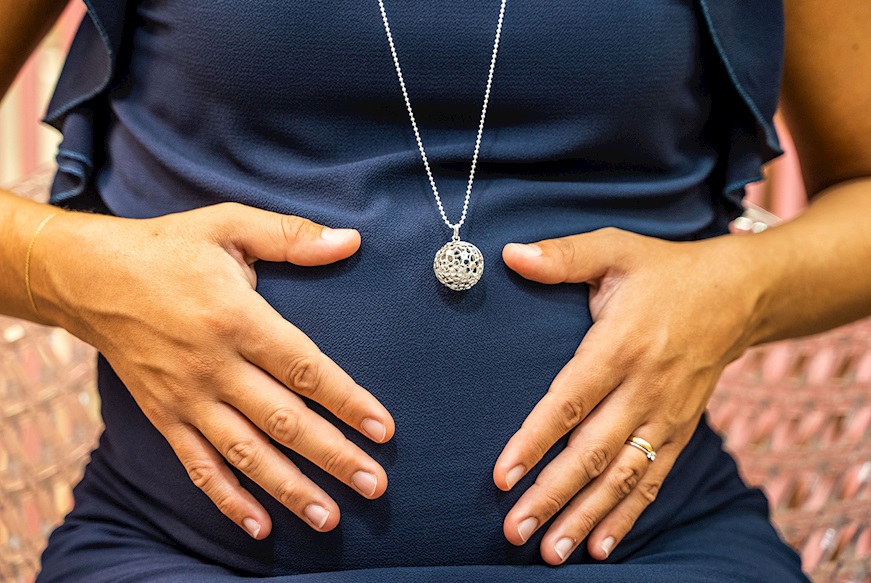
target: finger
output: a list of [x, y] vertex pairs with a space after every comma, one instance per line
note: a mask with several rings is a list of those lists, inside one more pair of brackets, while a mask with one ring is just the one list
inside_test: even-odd
[[[528, 488], [505, 517], [503, 528], [507, 539], [514, 544], [524, 544], [535, 530], [553, 517], [581, 490], [605, 471], [617, 455], [623, 451], [626, 437], [641, 424], [640, 414], [633, 411], [629, 393], [615, 391], [579, 426], [573, 431], [566, 447], [537, 476], [534, 484]], [[645, 470], [646, 466], [635, 464], [632, 468]], [[615, 409], [623, 414], [614, 416]]]
[[629, 249], [638, 235], [610, 227], [586, 233], [551, 239], [543, 240], [530, 244], [509, 243], [503, 249], [502, 257], [507, 266], [525, 278], [546, 284], [587, 282], [604, 276], [609, 269], [621, 266], [628, 255]]
[[[557, 375], [546, 393], [523, 422], [522, 426], [511, 438], [501, 453], [494, 467], [494, 483], [502, 490], [510, 490], [527, 471], [535, 466], [555, 443], [584, 420], [605, 396], [609, 394], [622, 381], [623, 371], [616, 366], [610, 365], [619, 349], [615, 342], [601, 335], [598, 324], [593, 324], [575, 355]], [[606, 464], [599, 464], [603, 470]]]
[[339, 509], [336, 503], [321, 489], [298, 469], [292, 462], [269, 443], [268, 438], [237, 411], [226, 404], [215, 404], [207, 415], [202, 415], [199, 428], [204, 437], [222, 454], [227, 461], [251, 479], [315, 530], [326, 532], [335, 527], [339, 520]]
[[[634, 492], [638, 484], [646, 475], [655, 463], [650, 461], [645, 454], [635, 447], [626, 444], [614, 459], [605, 472], [577, 495], [556, 519], [542, 539], [540, 550], [543, 558], [549, 563], [555, 565], [563, 563], [599, 523], [621, 502]], [[643, 435], [656, 449], [662, 440], [660, 436], [650, 437], [652, 425], [638, 429], [635, 433]]]
[[229, 469], [221, 456], [197, 429], [187, 424], [179, 423], [161, 430], [187, 471], [192, 482], [207, 495], [222, 513], [246, 531], [252, 538], [259, 540], [269, 536], [272, 526], [270, 516], [253, 495], [242, 487], [237, 478]]
[[[607, 514], [593, 530], [587, 541], [588, 551], [592, 557], [598, 560], [605, 560], [633, 527], [638, 518], [648, 506], [654, 502], [661, 486], [674, 464], [683, 447], [676, 442], [670, 442], [658, 448], [655, 462], [651, 463], [649, 469], [632, 492]], [[636, 448], [627, 445], [627, 450]], [[640, 458], [643, 453], [637, 451]]]
[[318, 402], [344, 422], [353, 427], [377, 443], [383, 443], [392, 438], [395, 428], [393, 418], [384, 406], [368, 391], [359, 385], [338, 365], [323, 353], [309, 337], [285, 319], [261, 297], [250, 302], [246, 312], [251, 318], [251, 324], [240, 328], [235, 337], [237, 349], [242, 356], [266, 371], [294, 392]]
[[383, 494], [387, 486], [387, 475], [381, 466], [326, 419], [307, 407], [301, 398], [288, 390], [263, 371], [248, 364], [237, 382], [233, 383], [236, 390], [227, 402], [232, 405], [274, 440], [303, 456], [367, 498], [377, 498]]
[[360, 248], [360, 233], [354, 229], [339, 229], [329, 228], [302, 217], [273, 212], [233, 202], [214, 205], [209, 209], [215, 223], [211, 229], [216, 241], [223, 245], [230, 244], [243, 251], [245, 255], [268, 261], [284, 261], [303, 266], [312, 266], [329, 264], [354, 254]]

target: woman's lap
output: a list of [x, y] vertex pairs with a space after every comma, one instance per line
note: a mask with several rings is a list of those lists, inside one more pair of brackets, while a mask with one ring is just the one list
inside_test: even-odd
[[247, 577], [182, 553], [173, 547], [144, 537], [120, 525], [68, 521], [55, 532], [43, 557], [43, 570], [36, 583], [134, 583], [218, 583], [246, 580], [268, 583], [372, 583], [386, 580], [402, 583], [532, 581], [546, 583], [566, 583], [580, 581], [596, 583], [678, 583], [682, 582], [807, 583], [796, 554], [781, 541], [765, 517], [756, 512], [742, 508], [735, 511], [725, 510], [663, 532], [638, 552], [618, 564], [576, 564], [553, 567], [541, 565], [500, 565], [403, 567], [368, 569], [267, 577]]

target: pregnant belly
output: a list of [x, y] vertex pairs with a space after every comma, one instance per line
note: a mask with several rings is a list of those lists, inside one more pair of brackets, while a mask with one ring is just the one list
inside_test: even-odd
[[[576, 349], [590, 323], [583, 286], [545, 286], [521, 280], [502, 266], [497, 249], [483, 249], [490, 261], [480, 284], [463, 294], [446, 289], [433, 277], [431, 252], [422, 244], [396, 254], [396, 262], [384, 261], [373, 243], [351, 262], [323, 269], [324, 277], [312, 278], [311, 270], [278, 264], [260, 265], [258, 290], [286, 317], [310, 335], [321, 348], [386, 405], [396, 420], [396, 435], [388, 445], [375, 445], [346, 428], [346, 433], [385, 467], [390, 481], [384, 497], [369, 502], [303, 460], [294, 459], [334, 496], [342, 509], [342, 520], [335, 532], [317, 536], [293, 518], [276, 527], [276, 537], [288, 550], [285, 566], [290, 569], [364, 568], [373, 566], [528, 563], [534, 560], [535, 544], [519, 549], [504, 540], [502, 520], [523, 487], [508, 495], [494, 487], [491, 470], [500, 451]], [[337, 277], [346, 285], [335, 286]]]
[[107, 367], [100, 369], [106, 432], [94, 464], [113, 468], [102, 477], [108, 495], [121, 496], [124, 508], [138, 510], [165, 536], [196, 554], [233, 567], [262, 574], [410, 565], [525, 564], [538, 561], [535, 542], [518, 549], [506, 541], [501, 529], [504, 516], [536, 472], [525, 478], [512, 494], [499, 491], [492, 482], [492, 469], [498, 454], [577, 347], [590, 323], [584, 286], [546, 286], [522, 280], [502, 266], [496, 245], [482, 248], [489, 261], [480, 284], [463, 294], [449, 290], [435, 280], [430, 252], [396, 253], [396, 261], [384, 261], [385, 250], [365, 243], [357, 256], [335, 265], [309, 269], [278, 263], [258, 263], [258, 291], [286, 318], [308, 334], [333, 359], [391, 410], [396, 423], [395, 438], [385, 445], [375, 445], [315, 406], [385, 467], [390, 480], [386, 494], [376, 501], [367, 500], [291, 451], [284, 451], [335, 499], [343, 512], [339, 526], [330, 533], [316, 533], [255, 485], [239, 477], [272, 514], [274, 533], [264, 541], [254, 542], [213, 508], [210, 501], [190, 483], [180, 463]]

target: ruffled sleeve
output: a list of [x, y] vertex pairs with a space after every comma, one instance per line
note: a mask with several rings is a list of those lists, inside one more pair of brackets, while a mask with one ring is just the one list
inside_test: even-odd
[[783, 63], [784, 41], [784, 21], [782, 0], [698, 0], [709, 34], [731, 82], [740, 99], [734, 105], [719, 112], [730, 119], [721, 120], [728, 133], [728, 143], [723, 145], [721, 152], [722, 192], [721, 202], [732, 219], [744, 212], [741, 204], [746, 184], [762, 179], [761, 165], [783, 154], [773, 120], [779, 99]]
[[103, 161], [105, 154], [103, 147], [109, 112], [107, 92], [116, 80], [125, 44], [128, 3], [123, 0], [85, 0], [87, 11], [75, 36], [43, 121], [62, 132], [63, 138], [56, 155], [58, 169], [51, 188], [49, 202], [56, 205], [74, 208], [103, 209], [93, 184], [94, 171]]

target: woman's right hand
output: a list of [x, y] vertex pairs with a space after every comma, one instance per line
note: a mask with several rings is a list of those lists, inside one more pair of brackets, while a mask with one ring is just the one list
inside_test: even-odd
[[96, 347], [104, 355], [150, 421], [165, 436], [196, 485], [208, 495], [220, 511], [259, 540], [271, 532], [271, 518], [224, 462], [230, 462], [317, 531], [331, 531], [339, 522], [339, 508], [331, 498], [270, 443], [270, 438], [307, 458], [367, 498], [377, 498], [387, 489], [385, 470], [328, 421], [307, 407], [301, 396], [312, 399], [377, 443], [387, 442], [394, 433], [394, 421], [385, 407], [326, 355], [302, 332], [282, 317], [256, 291], [256, 275], [252, 265], [257, 259], [309, 266], [329, 264], [356, 253], [361, 236], [353, 229], [329, 229], [303, 218], [266, 211], [234, 203], [224, 203], [151, 219], [130, 219], [84, 213], [68, 213], [54, 219], [34, 246], [31, 279], [37, 307], [43, 316]]

